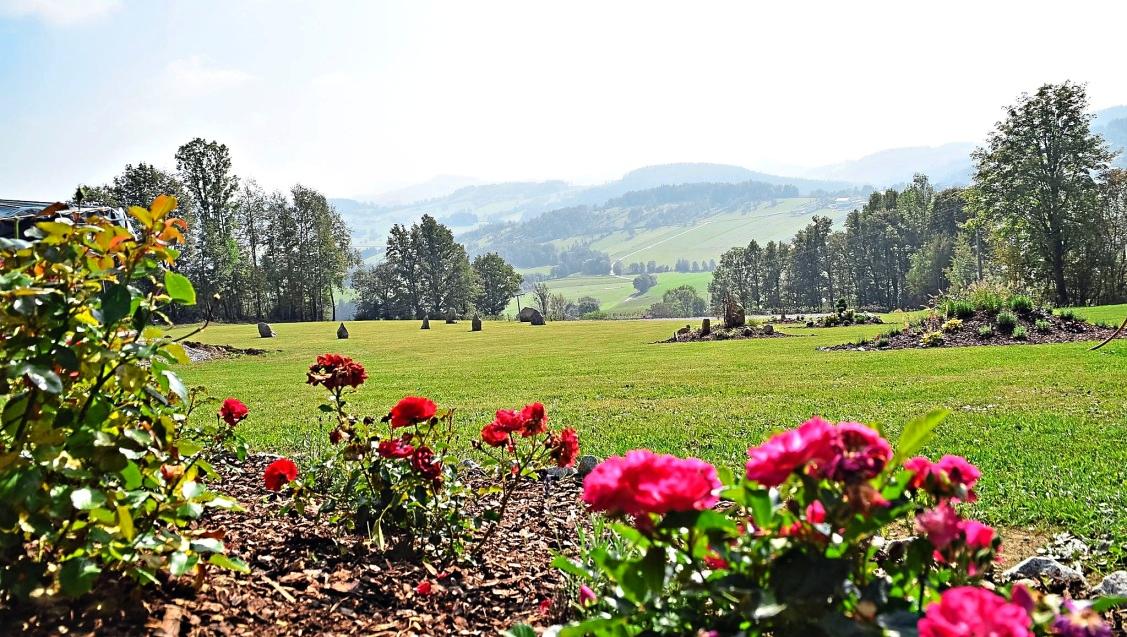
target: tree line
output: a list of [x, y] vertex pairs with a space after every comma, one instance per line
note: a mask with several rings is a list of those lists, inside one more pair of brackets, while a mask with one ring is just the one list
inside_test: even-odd
[[920, 306], [940, 293], [983, 280], [999, 281], [1059, 306], [1110, 303], [1127, 300], [1127, 171], [1109, 167], [1114, 155], [1100, 136], [1092, 133], [1084, 86], [1066, 82], [1022, 95], [991, 134], [985, 145], [974, 152], [975, 173], [971, 186], [936, 191], [925, 175], [917, 175], [907, 187], [872, 193], [863, 208], [848, 213], [841, 230], [833, 230], [831, 219], [817, 216], [789, 242], [755, 242], [723, 253], [709, 288], [712, 306], [719, 312], [731, 299], [749, 310], [825, 309], [842, 299], [858, 308], [886, 309]]
[[93, 187], [79, 186], [75, 203], [147, 207], [158, 194], [174, 194], [180, 202], [177, 212], [187, 223], [186, 243], [174, 267], [191, 280], [201, 301], [195, 308], [179, 308], [176, 320], [195, 320], [210, 310], [212, 317], [223, 320], [268, 319], [302, 321], [335, 318], [336, 295], [342, 289], [349, 271], [358, 261], [345, 223], [323, 194], [312, 188], [297, 184], [288, 191], [266, 191], [252, 179], [242, 179], [234, 173], [228, 146], [196, 137], [175, 152], [176, 171], [166, 171], [144, 162], [128, 165], [109, 184]]

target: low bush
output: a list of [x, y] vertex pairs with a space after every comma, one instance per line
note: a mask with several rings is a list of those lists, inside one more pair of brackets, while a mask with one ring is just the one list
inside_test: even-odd
[[[62, 220], [38, 223], [35, 240], [0, 239], [0, 366], [0, 396], [4, 397], [0, 446], [0, 598], [84, 594], [92, 589], [104, 573], [123, 572], [143, 583], [157, 583], [166, 574], [206, 576], [206, 565], [245, 571], [246, 565], [225, 555], [222, 529], [211, 528], [200, 520], [207, 507], [235, 508], [237, 503], [206, 490], [200, 477], [214, 474], [200, 444], [183, 436], [181, 430], [195, 399], [176, 374], [172, 364], [187, 361], [184, 349], [152, 324], [165, 321], [172, 304], [194, 305], [195, 293], [187, 279], [171, 270], [183, 239], [184, 221], [168, 216], [177, 205], [174, 197], [160, 196], [149, 209], [134, 207], [128, 211], [139, 227], [135, 234], [96, 216], [77, 224]], [[236, 400], [221, 409], [222, 426], [214, 433], [225, 443], [238, 443], [231, 431], [248, 413]]]
[[936, 331], [929, 331], [924, 334], [921, 339], [921, 345], [928, 347], [940, 346], [944, 344], [944, 337], [942, 332]]
[[965, 300], [949, 300], [945, 305], [945, 315], [949, 318], [968, 319], [974, 316], [975, 310], [974, 304]]
[[1052, 325], [1050, 321], [1042, 319], [1037, 319], [1034, 324], [1034, 328], [1039, 332], [1043, 333], [1047, 333], [1051, 331]]
[[979, 338], [988, 338], [994, 335], [993, 328], [989, 325], [982, 325], [977, 329], [977, 334]]
[[888, 338], [884, 337], [880, 337], [876, 343], [877, 347], [884, 348], [889, 346], [890, 342]]
[[943, 323], [942, 327], [942, 331], [947, 332], [955, 332], [962, 328], [963, 321], [956, 318], [952, 318]]
[[1025, 327], [1019, 325], [1012, 330], [1011, 337], [1016, 340], [1027, 340], [1028, 337], [1028, 333]]
[[1013, 296], [1009, 299], [1009, 307], [1012, 311], [1022, 314], [1031, 312], [1034, 308], [1034, 302], [1029, 296], [1017, 294]]
[[1012, 291], [1005, 285], [983, 281], [973, 283], [962, 293], [961, 298], [972, 305], [978, 311], [983, 311], [991, 313], [995, 313], [1007, 306], [1007, 301], [1012, 295]]
[[903, 333], [903, 329], [898, 327], [892, 327], [885, 332], [883, 336], [890, 337], [895, 337], [900, 335]]
[[1077, 320], [1077, 316], [1074, 310], [1070, 308], [1058, 308], [1054, 313], [1062, 320], [1066, 322], [1072, 322]]
[[[1019, 586], [991, 591], [984, 584], [1000, 547], [1000, 536], [989, 526], [961, 516], [954, 505], [974, 501], [980, 471], [961, 456], [945, 456], [937, 462], [914, 454], [928, 441], [944, 414], [940, 411], [906, 424], [895, 449], [877, 430], [855, 422], [830, 423], [817, 417], [748, 450], [748, 461], [739, 476], [701, 461], [635, 450], [599, 464], [583, 483], [583, 499], [592, 510], [612, 519], [613, 536], [584, 546], [577, 560], [559, 556], [554, 563], [566, 573], [578, 595], [582, 620], [561, 630], [560, 635], [851, 635], [916, 634], [924, 636], [987, 634], [1007, 635], [1048, 634], [1053, 622], [1081, 618], [1057, 597], [1041, 597]], [[912, 528], [912, 538], [892, 551], [882, 551], [875, 538], [898, 535]], [[1082, 617], [1103, 630], [1094, 612]]]
[[1012, 332], [1018, 323], [1016, 315], [1009, 311], [1001, 311], [996, 315], [995, 323], [998, 329], [1003, 333], [1008, 333]]

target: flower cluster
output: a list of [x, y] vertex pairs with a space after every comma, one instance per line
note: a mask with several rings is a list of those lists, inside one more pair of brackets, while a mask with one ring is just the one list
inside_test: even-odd
[[638, 516], [649, 514], [663, 514], [673, 511], [700, 511], [711, 507], [719, 501], [718, 492], [722, 485], [713, 466], [698, 459], [682, 459], [669, 455], [659, 455], [647, 450], [634, 450], [621, 457], [612, 457], [600, 464], [585, 478], [583, 486], [583, 499], [593, 511]]
[[357, 388], [368, 378], [367, 373], [363, 366], [350, 358], [339, 354], [324, 354], [317, 356], [315, 364], [311, 365], [307, 374], [307, 383], [314, 386], [321, 385], [333, 392], [347, 387]]
[[749, 459], [745, 466], [747, 478], [767, 487], [779, 486], [793, 473], [805, 471], [813, 477], [856, 483], [871, 479], [881, 473], [892, 456], [892, 446], [875, 431], [861, 423], [843, 422], [836, 425], [816, 416], [795, 429], [778, 434], [761, 445], [748, 450]]
[[1033, 637], [1031, 617], [1024, 608], [991, 591], [978, 587], [964, 586], [950, 589], [944, 592], [940, 600], [929, 605], [924, 616], [918, 623], [919, 637]]
[[521, 437], [532, 437], [546, 432], [548, 419], [544, 406], [537, 402], [526, 405], [522, 410], [498, 410], [493, 421], [486, 425], [482, 430], [481, 434], [482, 440], [492, 447], [506, 446], [512, 448], [514, 435], [519, 433]]
[[912, 488], [922, 490], [940, 499], [950, 498], [956, 501], [973, 502], [978, 498], [973, 489], [982, 474], [979, 470], [960, 456], [945, 455], [936, 463], [923, 456], [914, 457], [905, 462], [904, 467], [912, 472], [911, 484]]

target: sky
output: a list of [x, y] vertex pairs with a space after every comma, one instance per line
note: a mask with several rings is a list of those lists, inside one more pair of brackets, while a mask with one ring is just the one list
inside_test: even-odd
[[1086, 82], [1093, 109], [1127, 103], [1122, 25], [1127, 23], [1127, 3], [1074, 1], [806, 2], [515, 1], [153, 0], [0, 0], [0, 198], [55, 200], [68, 197], [77, 184], [104, 184], [126, 164], [144, 161], [172, 170], [176, 147], [198, 136], [228, 144], [236, 172], [273, 189], [303, 183], [333, 196], [361, 198], [440, 175], [470, 176], [485, 181], [561, 179], [584, 183], [607, 181], [640, 166], [676, 162], [719, 162], [786, 173], [896, 147], [981, 141], [1017, 96], [1047, 82]]

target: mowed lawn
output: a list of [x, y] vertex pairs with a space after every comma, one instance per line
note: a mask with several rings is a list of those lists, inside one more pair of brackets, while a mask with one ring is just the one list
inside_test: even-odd
[[[823, 352], [815, 348], [878, 334], [883, 326], [793, 330], [792, 338], [655, 345], [683, 321], [617, 321], [553, 323], [540, 327], [512, 322], [486, 322], [482, 332], [470, 333], [468, 321], [449, 326], [437, 320], [427, 332], [413, 322], [349, 322], [350, 340], [335, 339], [336, 324], [276, 324], [277, 338], [259, 339], [254, 325], [213, 325], [196, 337], [207, 342], [270, 349], [269, 354], [185, 365], [181, 372], [188, 385], [204, 385], [216, 399], [236, 395], [248, 404], [252, 417], [241, 427], [254, 447], [283, 453], [300, 448], [306, 436], [320, 435], [317, 406], [323, 391], [304, 384], [305, 371], [317, 353], [339, 352], [363, 362], [371, 378], [348, 402], [355, 412], [380, 416], [404, 394], [427, 395], [444, 407], [456, 407], [464, 448], [497, 409], [544, 401], [554, 426], [577, 428], [585, 452], [603, 456], [641, 447], [699, 457], [734, 468], [741, 465], [747, 447], [812, 415], [882, 424], [893, 440], [907, 419], [941, 406], [952, 412], [927, 452], [964, 454], [983, 470], [977, 514], [1004, 527], [1064, 528], [1088, 535], [1114, 534], [1120, 545], [1127, 539], [1127, 339], [1090, 353], [1087, 343], [868, 352]], [[213, 418], [214, 404], [199, 409], [194, 418]]]

